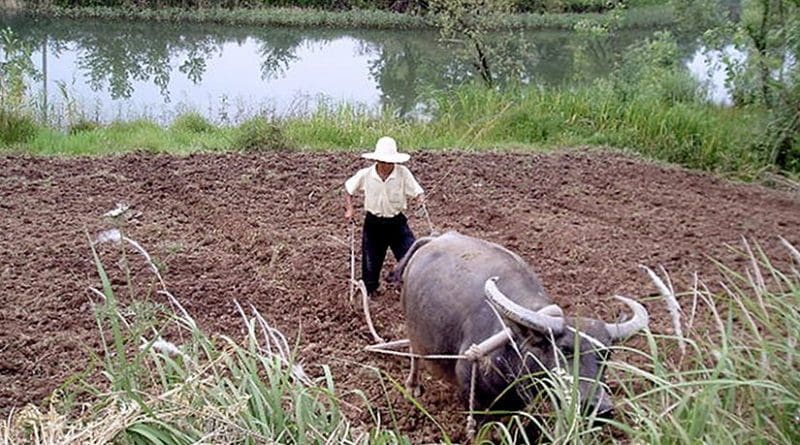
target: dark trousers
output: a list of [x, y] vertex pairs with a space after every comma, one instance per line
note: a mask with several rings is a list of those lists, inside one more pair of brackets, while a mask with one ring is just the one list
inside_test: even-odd
[[379, 286], [380, 274], [386, 254], [387, 248], [391, 248], [396, 260], [400, 260], [409, 249], [415, 240], [414, 236], [407, 222], [407, 218], [402, 213], [390, 218], [379, 217], [367, 212], [364, 222], [362, 234], [362, 278], [369, 294], [377, 290]]

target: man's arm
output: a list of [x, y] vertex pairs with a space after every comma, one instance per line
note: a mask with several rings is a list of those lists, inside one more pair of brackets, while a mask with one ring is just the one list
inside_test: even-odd
[[352, 196], [345, 189], [344, 194], [345, 214], [345, 218], [348, 222], [353, 220], [353, 207]]
[[346, 181], [345, 182], [344, 193], [345, 217], [347, 221], [352, 221], [354, 212], [352, 195], [358, 191], [363, 189], [364, 174], [367, 169], [362, 169]]

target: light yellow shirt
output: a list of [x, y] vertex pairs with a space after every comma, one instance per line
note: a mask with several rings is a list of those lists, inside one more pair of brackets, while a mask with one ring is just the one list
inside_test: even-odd
[[396, 163], [393, 170], [384, 182], [380, 177], [376, 169], [377, 163], [369, 167], [360, 170], [345, 182], [346, 192], [352, 195], [359, 191], [364, 191], [364, 206], [365, 210], [377, 216], [384, 217], [392, 217], [407, 210], [407, 197], [416, 197], [424, 192], [408, 168]]

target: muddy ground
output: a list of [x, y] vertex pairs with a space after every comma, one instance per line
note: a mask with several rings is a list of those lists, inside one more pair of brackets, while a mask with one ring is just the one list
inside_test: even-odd
[[[394, 390], [387, 397], [368, 365], [380, 368], [402, 382], [408, 364], [403, 359], [362, 352], [371, 341], [360, 310], [348, 303], [349, 231], [343, 217], [341, 190], [347, 176], [366, 164], [354, 154], [277, 153], [253, 155], [197, 155], [186, 157], [140, 154], [98, 159], [0, 157], [0, 415], [29, 402], [37, 403], [87, 363], [88, 351], [100, 349], [87, 287], [100, 285], [87, 240], [111, 224], [100, 215], [124, 202], [134, 213], [126, 223], [126, 234], [140, 242], [161, 265], [167, 286], [207, 332], [239, 335], [243, 325], [232, 301], [254, 306], [291, 339], [299, 338], [300, 356], [310, 374], [319, 374], [319, 364], [330, 363], [339, 391], [362, 388], [377, 407], [393, 404], [401, 430], [411, 435], [414, 443], [440, 439], [441, 433]], [[688, 289], [696, 272], [712, 284], [718, 275], [710, 257], [737, 268], [745, 264], [731, 247], [741, 247], [743, 237], [760, 244], [779, 263], [790, 261], [777, 236], [800, 245], [800, 198], [797, 193], [726, 181], [711, 175], [662, 166], [617, 154], [573, 151], [550, 155], [516, 154], [415, 153], [408, 165], [428, 192], [428, 208], [436, 231], [453, 229], [501, 243], [530, 261], [552, 296], [569, 313], [616, 319], [623, 309], [610, 298], [614, 293], [643, 298], [657, 292], [638, 265], [664, 266], [677, 289]], [[420, 401], [459, 440], [464, 420], [448, 387], [426, 379], [427, 389]], [[390, 287], [372, 304], [377, 328], [387, 338], [402, 338], [404, 318], [399, 309], [398, 290]], [[646, 299], [655, 332], [671, 333], [664, 305], [658, 299]], [[419, 236], [431, 232], [425, 219], [412, 213], [410, 223]], [[120, 276], [112, 247], [102, 247], [112, 273]], [[130, 302], [122, 280], [116, 280], [121, 300]], [[641, 339], [632, 339], [629, 345], [642, 346]]]

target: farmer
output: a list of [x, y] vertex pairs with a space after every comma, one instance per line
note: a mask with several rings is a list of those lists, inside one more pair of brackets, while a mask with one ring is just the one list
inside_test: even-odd
[[362, 233], [362, 278], [370, 297], [376, 297], [380, 275], [387, 249], [390, 247], [397, 261], [403, 257], [415, 240], [412, 232], [403, 213], [407, 208], [407, 198], [415, 198], [420, 205], [424, 200], [423, 190], [407, 167], [400, 164], [410, 159], [410, 155], [398, 152], [396, 141], [390, 137], [382, 137], [377, 141], [374, 152], [362, 154], [363, 158], [376, 161], [376, 163], [357, 172], [345, 182], [345, 217], [349, 223], [353, 221], [353, 208], [352, 195], [359, 191], [364, 192], [364, 208], [366, 212]]

